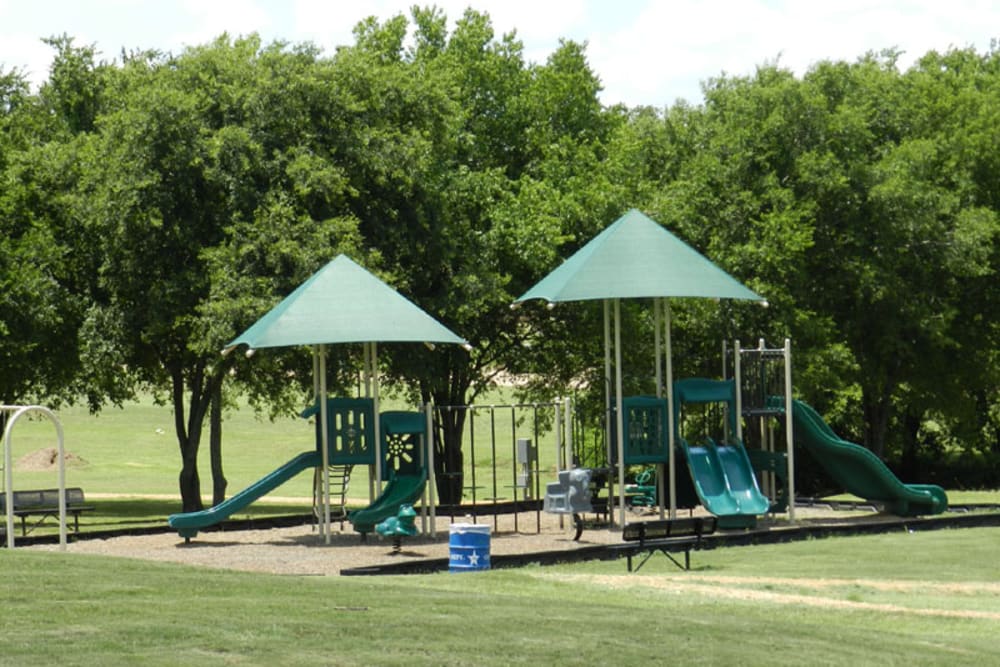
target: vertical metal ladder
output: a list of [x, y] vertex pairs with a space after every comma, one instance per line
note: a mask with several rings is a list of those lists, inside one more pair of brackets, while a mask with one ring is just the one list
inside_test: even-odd
[[[348, 488], [353, 465], [329, 465], [330, 498], [330, 511], [331, 521], [338, 521], [343, 529], [343, 522], [347, 519], [346, 501]], [[317, 522], [321, 520], [323, 512], [323, 477], [321, 467], [317, 467], [314, 474], [313, 495], [313, 514]]]

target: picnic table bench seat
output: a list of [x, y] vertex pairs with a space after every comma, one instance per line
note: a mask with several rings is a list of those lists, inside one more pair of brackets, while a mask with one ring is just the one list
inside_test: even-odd
[[[717, 527], [717, 519], [714, 515], [703, 517], [684, 517], [671, 519], [630, 522], [624, 526], [622, 536], [624, 543], [617, 548], [627, 556], [628, 572], [638, 571], [651, 556], [658, 551], [664, 554], [680, 568], [690, 570], [690, 550], [701, 548], [703, 537], [714, 533]], [[645, 553], [644, 557], [633, 570], [633, 557]], [[684, 552], [684, 561], [683, 565], [671, 554]]]
[[[21, 521], [22, 535], [26, 535], [40, 525], [49, 517], [58, 519], [59, 513], [59, 489], [44, 489], [40, 490], [13, 490], [13, 515], [19, 517]], [[78, 487], [67, 487], [65, 491], [66, 505], [66, 513], [73, 516], [73, 533], [79, 533], [79, 516], [82, 512], [93, 511], [95, 506], [85, 504], [85, 498], [83, 490]], [[0, 492], [0, 513], [6, 514], [6, 492]]]

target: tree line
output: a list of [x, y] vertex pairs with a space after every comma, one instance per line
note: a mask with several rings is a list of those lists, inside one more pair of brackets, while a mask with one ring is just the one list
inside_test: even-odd
[[[894, 51], [863, 54], [854, 62], [819, 62], [801, 77], [771, 62], [747, 76], [719, 76], [703, 83], [704, 103], [630, 108], [600, 104], [600, 77], [587, 63], [585, 45], [564, 40], [544, 63], [527, 62], [517, 34], [496, 35], [487, 15], [468, 9], [450, 31], [441, 10], [414, 8], [410, 15], [359, 23], [352, 44], [327, 55], [314, 46], [226, 36], [181, 52], [131, 51], [109, 61], [66, 35], [45, 39], [56, 53], [47, 81], [33, 91], [22, 71], [0, 69], [0, 396], [5, 402], [86, 400], [94, 411], [149, 391], [172, 406], [182, 466], [179, 485], [185, 511], [202, 506], [197, 454], [206, 429], [212, 449], [214, 496], [226, 493], [220, 453], [223, 385], [236, 387], [256, 408], [276, 414], [299, 408], [312, 385], [308, 350], [280, 350], [254, 357], [220, 356], [220, 349], [332, 257], [345, 251], [472, 343], [472, 351], [384, 346], [382, 376], [413, 400], [454, 406], [471, 402], [504, 372], [524, 376], [526, 399], [575, 391], [584, 407], [602, 402], [602, 317], [597, 307], [509, 307], [513, 300], [630, 207], [642, 209], [767, 300], [771, 307], [694, 301], [674, 303], [677, 376], [716, 374], [721, 339], [793, 338], [795, 391], [827, 416], [837, 430], [915, 475], [956, 474], [947, 484], [997, 484], [1000, 455], [1000, 249], [1000, 50], [929, 52], [903, 72]], [[626, 303], [628, 391], [645, 391], [653, 378], [649, 308]], [[346, 392], [355, 382], [359, 355], [346, 348], [331, 351], [332, 385]], [[461, 465], [459, 411], [439, 444], [442, 466]]]

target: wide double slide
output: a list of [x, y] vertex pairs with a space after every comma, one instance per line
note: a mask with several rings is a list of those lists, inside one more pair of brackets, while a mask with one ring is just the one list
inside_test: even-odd
[[718, 517], [719, 527], [749, 527], [755, 525], [757, 516], [765, 514], [770, 510], [770, 500], [761, 492], [745, 448], [739, 440], [719, 444], [709, 436], [699, 437], [700, 444], [692, 445], [680, 434], [681, 411], [692, 405], [724, 405], [728, 434], [736, 434], [736, 386], [733, 380], [714, 380], [703, 378], [689, 378], [674, 382], [674, 391], [677, 439], [685, 456], [695, 490], [704, 508]]
[[768, 512], [770, 504], [768, 498], [761, 493], [747, 454], [741, 445], [720, 445], [710, 441], [704, 445], [692, 446], [682, 440], [682, 448], [685, 452], [694, 487], [705, 509], [719, 518], [720, 524], [732, 527], [752, 525], [757, 516]]
[[821, 416], [807, 404], [794, 399], [793, 404], [793, 428], [795, 444], [809, 450], [813, 457], [829, 474], [834, 481], [849, 493], [864, 499], [883, 503], [886, 512], [901, 516], [912, 516], [941, 513], [947, 509], [948, 503], [946, 492], [940, 486], [920, 484], [903, 484], [873, 452], [864, 447], [844, 440], [837, 436]]
[[274, 489], [306, 470], [322, 466], [320, 452], [314, 450], [301, 453], [288, 462], [245, 489], [217, 505], [201, 511], [171, 515], [168, 520], [171, 527], [177, 530], [180, 536], [189, 539], [197, 536], [199, 530], [219, 523], [238, 511], [243, 509]]

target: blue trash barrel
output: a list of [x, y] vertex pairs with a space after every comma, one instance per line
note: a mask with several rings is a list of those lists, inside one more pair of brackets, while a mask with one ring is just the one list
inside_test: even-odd
[[471, 524], [458, 523], [450, 525], [449, 539], [450, 555], [449, 572], [459, 572], [485, 570], [490, 569], [490, 526], [482, 524]]

